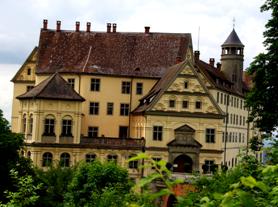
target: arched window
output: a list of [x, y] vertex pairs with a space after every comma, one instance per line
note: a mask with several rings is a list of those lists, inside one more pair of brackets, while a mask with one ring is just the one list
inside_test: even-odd
[[47, 116], [46, 117], [44, 123], [44, 135], [51, 136], [55, 136], [55, 121], [54, 116], [50, 115], [49, 115]]
[[52, 153], [48, 152], [45, 152], [43, 155], [42, 166], [44, 167], [51, 166], [52, 165], [52, 161], [53, 157]]
[[112, 161], [116, 163], [117, 163], [117, 155], [109, 155], [107, 156], [107, 160], [108, 162]]
[[72, 136], [72, 118], [69, 116], [67, 116], [63, 118], [62, 123], [62, 131], [61, 136]]
[[86, 162], [92, 162], [96, 159], [96, 155], [94, 154], [86, 154], [85, 159], [86, 157]]
[[[138, 160], [133, 160], [135, 161], [129, 161], [129, 162], [128, 165], [129, 163], [129, 168], [132, 169], [138, 169]], [[129, 156], [129, 159], [135, 156], [134, 154], [133, 154]]]
[[62, 153], [60, 157], [60, 166], [65, 167], [69, 167], [70, 165], [70, 155], [67, 153]]
[[31, 159], [31, 152], [29, 150], [27, 153], [27, 158]]
[[29, 134], [32, 134], [33, 130], [33, 115], [31, 114], [29, 118]]
[[26, 128], [27, 124], [26, 114], [24, 114], [22, 120], [22, 132], [25, 133], [26, 132]]

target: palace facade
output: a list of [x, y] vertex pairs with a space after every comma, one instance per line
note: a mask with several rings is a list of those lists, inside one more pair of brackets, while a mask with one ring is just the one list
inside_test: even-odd
[[13, 78], [14, 88], [12, 119], [12, 132], [24, 133], [26, 146], [23, 154], [31, 158], [37, 166], [45, 168], [54, 163], [64, 166], [73, 165], [82, 160], [90, 162], [95, 159], [114, 161], [129, 169], [131, 177], [139, 177], [141, 173], [136, 161], [128, 163], [128, 159], [138, 153], [144, 151], [156, 160], [164, 159], [173, 165], [173, 172], [190, 173], [194, 171], [209, 173], [213, 165], [225, 164], [229, 167], [236, 166], [238, 153], [247, 146], [248, 138], [258, 133], [251, 124], [247, 123], [248, 114], [244, 98], [249, 87], [243, 78], [243, 65], [244, 47], [234, 29], [221, 46], [221, 63], [215, 64], [213, 57], [207, 62], [200, 60], [200, 51], [193, 51], [191, 35], [187, 33], [156, 33], [150, 31], [150, 27], [145, 27], [145, 32], [117, 32], [117, 25], [108, 23], [106, 33], [92, 30], [89, 21], [86, 26], [86, 30], [80, 30], [80, 23], [76, 21], [76, 28], [72, 31], [61, 29], [61, 22], [57, 21], [57, 29], [49, 29], [47, 20], [44, 20], [39, 42]]

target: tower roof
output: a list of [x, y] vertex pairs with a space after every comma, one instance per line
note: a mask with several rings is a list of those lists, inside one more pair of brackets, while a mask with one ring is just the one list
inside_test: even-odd
[[32, 89], [24, 94], [17, 96], [17, 99], [42, 99], [57, 100], [78, 101], [83, 102], [85, 99], [78, 94], [57, 72], [50, 76], [50, 77], [43, 81]]
[[233, 45], [240, 46], [244, 46], [240, 40], [235, 30], [233, 29], [229, 36], [228, 37], [222, 45], [222, 46]]

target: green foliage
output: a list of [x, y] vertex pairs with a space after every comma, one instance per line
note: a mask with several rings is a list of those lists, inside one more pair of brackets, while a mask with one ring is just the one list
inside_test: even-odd
[[[3, 192], [6, 190], [13, 190], [13, 186], [12, 179], [10, 175], [10, 170], [13, 169], [17, 169], [19, 172], [19, 174], [24, 175], [26, 170], [26, 172], [27, 172], [30, 166], [29, 165], [25, 160], [18, 155], [18, 151], [23, 145], [23, 136], [19, 134], [12, 133], [10, 129], [8, 121], [3, 117], [3, 114], [1, 109], [0, 112], [0, 158], [1, 156], [0, 163], [0, 184], [1, 182], [0, 189], [0, 200], [4, 200], [4, 197]], [[19, 163], [23, 164], [25, 161], [26, 167], [25, 165], [22, 169]]]
[[0, 203], [0, 207], [25, 207], [34, 206], [35, 202], [39, 199], [39, 195], [38, 197], [37, 192], [41, 187], [41, 184], [35, 185], [33, 180], [31, 176], [29, 175], [19, 177], [19, 175], [17, 171], [13, 170], [11, 170], [11, 176], [14, 180], [16, 184], [17, 191], [14, 192], [6, 191], [5, 192], [8, 202], [7, 204], [1, 204], [1, 201]]
[[49, 207], [57, 207], [65, 205], [63, 204], [65, 199], [65, 193], [67, 192], [67, 188], [72, 179], [72, 175], [74, 170], [74, 167], [63, 168], [58, 165], [56, 166], [52, 166], [46, 171], [40, 169], [36, 169], [36, 182], [41, 183], [42, 183], [42, 187], [39, 192], [40, 199], [36, 202], [37, 207], [38, 206]]
[[[137, 205], [146, 207], [157, 206], [157, 202], [159, 202], [163, 196], [170, 195], [174, 195], [173, 187], [184, 182], [184, 180], [178, 179], [172, 179], [172, 173], [167, 167], [167, 162], [164, 160], [157, 161], [153, 160], [150, 156], [144, 153], [139, 153], [138, 155], [129, 159], [129, 163], [131, 161], [140, 160], [144, 159], [145, 166], [140, 166], [148, 170], [148, 168], [153, 170], [153, 173], [151, 173], [145, 177], [141, 179], [137, 185], [141, 190], [141, 193], [139, 197], [140, 198], [137, 202]], [[156, 189], [156, 184], [162, 185], [163, 186], [164, 185], [165, 187], [161, 189]]]
[[114, 207], [119, 206], [125, 206], [126, 204], [125, 195], [128, 195], [131, 188], [131, 183], [128, 179], [128, 171], [118, 166], [113, 162], [108, 162], [103, 164], [99, 161], [95, 161], [91, 163], [80, 163], [77, 167], [73, 174], [73, 178], [68, 187], [68, 193], [66, 194], [65, 205], [66, 206], [110, 206]]
[[261, 8], [261, 12], [270, 11], [271, 13], [271, 18], [266, 25], [266, 30], [264, 34], [265, 39], [264, 44], [266, 48], [266, 53], [262, 53], [255, 57], [255, 60], [251, 64], [248, 70], [249, 74], [252, 75], [253, 79], [254, 85], [251, 91], [247, 97], [247, 106], [251, 108], [250, 121], [255, 121], [257, 127], [264, 131], [269, 132], [274, 130], [274, 128], [278, 126], [278, 86], [277, 82], [278, 78], [278, 15], [278, 0], [266, 0], [265, 4]]

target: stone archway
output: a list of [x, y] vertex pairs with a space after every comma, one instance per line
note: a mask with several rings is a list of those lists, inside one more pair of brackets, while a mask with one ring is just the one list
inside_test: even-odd
[[181, 155], [180, 155], [174, 159], [174, 167], [173, 171], [175, 172], [186, 173], [192, 173], [193, 165], [193, 160], [188, 156], [183, 154]]

